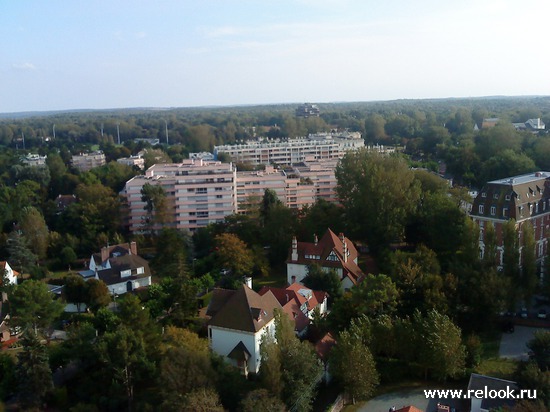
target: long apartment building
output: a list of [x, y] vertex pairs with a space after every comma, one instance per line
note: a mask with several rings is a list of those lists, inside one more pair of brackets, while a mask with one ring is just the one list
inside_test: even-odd
[[226, 216], [237, 213], [236, 196], [236, 168], [232, 163], [210, 162], [191, 159], [178, 164], [156, 164], [150, 167], [143, 176], [137, 176], [129, 180], [121, 193], [126, 199], [128, 207], [128, 224], [130, 232], [139, 233], [147, 230], [147, 214], [145, 210], [145, 203], [142, 199], [141, 190], [146, 183], [162, 186], [167, 196], [168, 204], [168, 226], [193, 231], [200, 227], [204, 227], [211, 223], [222, 222]]
[[310, 135], [305, 137], [283, 140], [278, 139], [257, 141], [244, 144], [215, 146], [213, 151], [216, 159], [221, 152], [227, 154], [233, 161], [239, 163], [289, 165], [307, 161], [337, 159], [341, 159], [347, 151], [354, 150], [364, 147], [364, 141], [359, 132], [344, 132], [342, 133], [327, 133]]
[[470, 215], [480, 228], [480, 239], [479, 244], [482, 257], [485, 250], [484, 235], [487, 225], [493, 224], [497, 236], [498, 264], [502, 268], [504, 247], [502, 226], [510, 219], [514, 219], [522, 241], [522, 227], [525, 222], [530, 222], [533, 227], [536, 245], [536, 258], [540, 264], [546, 255], [548, 239], [548, 230], [550, 226], [550, 172], [536, 172], [487, 182], [475, 198]]
[[77, 155], [73, 155], [71, 162], [72, 166], [82, 172], [88, 171], [93, 168], [102, 166], [106, 164], [106, 159], [105, 154], [101, 151], [96, 151], [88, 153], [81, 153]]
[[193, 231], [210, 223], [221, 222], [225, 217], [234, 213], [247, 213], [250, 207], [260, 202], [266, 189], [272, 189], [284, 205], [290, 208], [300, 209], [307, 205], [312, 205], [319, 197], [332, 202], [336, 201], [336, 180], [334, 176], [334, 170], [337, 161], [313, 162], [304, 162], [295, 166], [278, 169], [269, 165], [262, 171], [247, 171], [237, 172], [233, 163], [209, 162], [199, 159], [195, 159], [176, 164], [156, 164], [147, 170], [145, 176], [137, 176], [129, 180], [121, 194], [126, 198], [128, 207], [128, 225], [131, 232], [138, 233], [148, 230], [148, 217], [142, 197], [141, 190], [146, 183], [162, 186], [168, 198], [169, 212], [167, 226]]

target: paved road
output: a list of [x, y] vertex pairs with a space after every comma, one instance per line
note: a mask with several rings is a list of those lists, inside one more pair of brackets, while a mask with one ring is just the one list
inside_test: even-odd
[[407, 390], [385, 394], [372, 399], [361, 406], [357, 411], [364, 412], [387, 412], [393, 405], [398, 409], [407, 406], [412, 405], [423, 411], [430, 412], [436, 411], [438, 402], [454, 407], [460, 412], [469, 410], [468, 403], [463, 401], [436, 399], [426, 399], [423, 389], [415, 388]]
[[527, 342], [533, 338], [534, 334], [537, 330], [544, 330], [544, 329], [522, 326], [515, 326], [515, 329], [513, 333], [503, 333], [502, 336], [499, 351], [499, 356], [515, 360], [528, 360], [528, 353]]

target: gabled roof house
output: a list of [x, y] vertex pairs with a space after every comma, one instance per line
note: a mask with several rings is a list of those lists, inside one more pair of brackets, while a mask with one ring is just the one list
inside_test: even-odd
[[151, 274], [148, 262], [137, 254], [137, 246], [135, 242], [120, 244], [111, 246], [103, 247], [99, 253], [92, 254], [87, 270], [78, 273], [86, 279], [95, 278], [101, 280], [106, 283], [109, 289], [112, 294], [123, 294], [138, 288], [151, 285]]
[[334, 269], [340, 278], [342, 287], [345, 290], [350, 288], [359, 283], [363, 279], [364, 275], [358, 264], [358, 252], [352, 242], [341, 233], [338, 236], [329, 229], [319, 241], [315, 234], [313, 242], [298, 242], [295, 236], [293, 237], [292, 244], [287, 262], [287, 280], [288, 284], [299, 283], [307, 276], [309, 265], [318, 265], [324, 270], [328, 271]]
[[328, 293], [321, 291], [314, 291], [298, 283], [294, 283], [286, 288], [263, 287], [258, 293], [262, 296], [269, 292], [273, 294], [282, 307], [283, 312], [287, 314], [291, 320], [295, 323], [295, 330], [298, 336], [303, 336], [306, 332], [315, 309], [318, 308], [321, 315], [327, 312], [327, 305]]
[[274, 321], [275, 309], [283, 309], [273, 294], [269, 291], [262, 296], [254, 291], [248, 285], [243, 285], [237, 290], [215, 289], [206, 313], [211, 318], [208, 322], [208, 336], [211, 349], [218, 354], [224, 357], [231, 363], [239, 368], [243, 374], [258, 373], [261, 361], [260, 350], [261, 339], [266, 334], [275, 335], [275, 326]]

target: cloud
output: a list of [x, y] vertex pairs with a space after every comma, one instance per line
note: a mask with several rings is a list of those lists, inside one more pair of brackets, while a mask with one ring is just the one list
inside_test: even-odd
[[142, 39], [146, 37], [147, 37], [147, 33], [142, 31], [143, 32], [139, 32], [135, 33], [136, 40], [137, 39]]
[[32, 71], [36, 70], [36, 66], [33, 64], [29, 62], [26, 62], [22, 63], [16, 63], [12, 64], [13, 69], [28, 71]]

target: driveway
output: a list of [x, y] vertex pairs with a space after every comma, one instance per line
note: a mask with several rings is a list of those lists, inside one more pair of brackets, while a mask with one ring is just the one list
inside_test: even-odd
[[528, 352], [527, 343], [533, 338], [534, 334], [537, 330], [546, 330], [541, 328], [528, 327], [524, 326], [515, 326], [515, 331], [512, 333], [503, 333], [502, 335], [499, 352], [499, 356], [515, 360], [528, 360]]
[[454, 407], [458, 411], [464, 411], [469, 410], [468, 401], [458, 400], [432, 399], [426, 399], [423, 389], [433, 389], [431, 388], [415, 388], [381, 395], [366, 402], [357, 409], [360, 412], [388, 412], [393, 405], [398, 409], [411, 405], [423, 411], [430, 412], [436, 411], [438, 402]]

